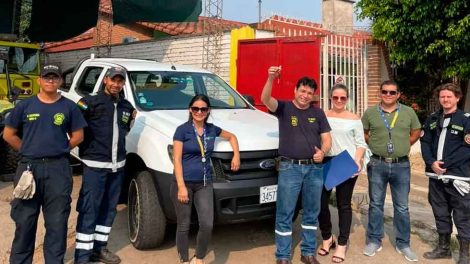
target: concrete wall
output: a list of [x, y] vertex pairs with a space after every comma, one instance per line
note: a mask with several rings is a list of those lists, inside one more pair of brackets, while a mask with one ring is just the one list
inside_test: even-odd
[[353, 1], [343, 0], [322, 0], [322, 23], [325, 28], [333, 31], [337, 33], [352, 35], [353, 31]]
[[[123, 44], [113, 45], [111, 51], [111, 57], [115, 57], [141, 59], [151, 59], [160, 62], [194, 66], [195, 67], [201, 67], [202, 63], [202, 52], [203, 36], [190, 36], [188, 37], [173, 37], [165, 39]], [[78, 61], [85, 57], [89, 57], [94, 49], [86, 49], [84, 50], [78, 50], [46, 54], [46, 61], [50, 63], [55, 63], [59, 65], [64, 69], [75, 66]], [[222, 41], [221, 55], [220, 59], [221, 69], [220, 75], [225, 81], [229, 81], [230, 44], [230, 32], [224, 34]]]
[[[151, 59], [160, 62], [184, 65], [190, 65], [196, 67], [202, 67], [203, 40], [203, 36], [189, 36], [185, 37], [172, 37], [164, 39], [154, 40], [124, 44], [113, 45], [111, 51], [111, 57], [115, 57], [141, 59]], [[82, 59], [90, 56], [94, 49], [79, 50], [53, 53], [46, 54], [46, 62], [58, 64], [64, 69], [73, 67]], [[222, 38], [220, 60], [220, 72], [217, 74], [226, 81], [229, 82], [230, 59], [231, 45], [230, 41], [231, 37], [230, 32], [225, 32]], [[273, 32], [256, 30], [256, 38], [269, 38], [274, 36]]]

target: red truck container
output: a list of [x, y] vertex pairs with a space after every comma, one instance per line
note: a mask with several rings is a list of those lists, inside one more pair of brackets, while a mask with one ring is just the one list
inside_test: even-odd
[[265, 107], [260, 100], [261, 92], [266, 81], [267, 77], [267, 71], [270, 66], [282, 66], [280, 81], [274, 81], [272, 95], [276, 98], [282, 100], [292, 100], [296, 83], [302, 76], [308, 76], [317, 82], [318, 87], [315, 93], [317, 102], [320, 94], [320, 53], [321, 41], [320, 37], [310, 37], [282, 38], [256, 39], [254, 40], [240, 40], [238, 46], [237, 71], [237, 90], [242, 94], [252, 95], [255, 100], [255, 106], [260, 109], [266, 111]]

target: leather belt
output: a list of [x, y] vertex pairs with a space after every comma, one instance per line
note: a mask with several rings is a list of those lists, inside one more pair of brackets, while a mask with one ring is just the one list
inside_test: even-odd
[[316, 163], [312, 160], [314, 159], [292, 159], [284, 156], [280, 156], [280, 161], [286, 161], [293, 164], [302, 165], [310, 165]]
[[407, 161], [409, 160], [408, 156], [404, 156], [395, 158], [389, 157], [384, 157], [377, 155], [373, 154], [371, 157], [387, 163], [398, 163], [402, 162]]
[[62, 159], [67, 157], [69, 155], [58, 155], [60, 156], [44, 157], [38, 158], [34, 158], [22, 157], [21, 160], [22, 163], [29, 163], [27, 162], [36, 163], [42, 163], [51, 162]]

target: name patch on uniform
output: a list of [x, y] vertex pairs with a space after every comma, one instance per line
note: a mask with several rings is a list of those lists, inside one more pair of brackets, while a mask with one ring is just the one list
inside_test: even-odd
[[470, 145], [470, 134], [466, 134], [464, 138], [465, 143], [469, 145]]
[[451, 128], [457, 130], [462, 131], [465, 129], [461, 126], [455, 125], [452, 125]]
[[83, 101], [81, 101], [81, 100], [77, 102], [78, 107], [84, 110], [87, 110], [88, 109], [88, 105]]
[[38, 119], [39, 119], [40, 115], [39, 113], [34, 113], [32, 114], [28, 114], [26, 117], [28, 121], [34, 121]]
[[314, 123], [316, 120], [316, 118], [314, 118], [310, 117], [309, 119], [308, 117], [308, 122], [310, 123]]
[[434, 122], [430, 124], [430, 128], [431, 130], [436, 128], [437, 122]]
[[295, 116], [291, 116], [291, 125], [295, 127], [296, 126], [298, 126], [298, 118]]
[[64, 114], [62, 113], [58, 113], [54, 115], [54, 124], [58, 126], [62, 125], [65, 118]]

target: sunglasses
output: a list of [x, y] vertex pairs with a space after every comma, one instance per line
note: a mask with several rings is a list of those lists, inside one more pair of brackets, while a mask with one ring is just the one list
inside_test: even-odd
[[381, 94], [384, 95], [389, 95], [393, 96], [397, 95], [398, 91], [391, 91], [385, 90], [381, 90]]
[[335, 101], [347, 101], [347, 97], [345, 96], [332, 96], [332, 100]]
[[206, 113], [210, 110], [209, 109], [208, 107], [197, 107], [194, 106], [190, 107], [190, 109], [192, 113], [196, 113], [200, 112], [202, 113]]
[[61, 78], [61, 77], [53, 75], [54, 76], [46, 76], [40, 77], [46, 82], [59, 82]]

